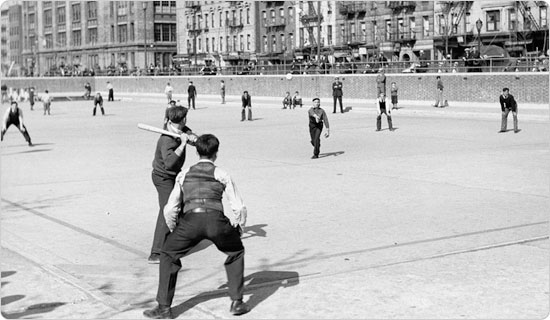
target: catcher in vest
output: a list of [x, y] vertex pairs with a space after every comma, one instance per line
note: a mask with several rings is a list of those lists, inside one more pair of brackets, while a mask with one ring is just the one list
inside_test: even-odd
[[[178, 174], [174, 188], [164, 209], [166, 223], [171, 232], [168, 236], [161, 250], [159, 284], [156, 299], [159, 305], [142, 313], [147, 317], [157, 319], [172, 318], [171, 306], [175, 292], [178, 273], [182, 266], [180, 259], [186, 255], [189, 251], [203, 239], [210, 239], [218, 249], [226, 254], [227, 258], [224, 264], [228, 279], [229, 295], [232, 301], [229, 311], [234, 315], [240, 315], [249, 311], [248, 305], [243, 302], [244, 278], [244, 249], [241, 239], [241, 227], [245, 225], [247, 216], [247, 210], [233, 180], [224, 170], [215, 166], [214, 162], [217, 158], [219, 141], [214, 135], [206, 134], [199, 137], [195, 144], [200, 159], [198, 163], [183, 171]], [[224, 212], [222, 198], [225, 191], [230, 205], [230, 212]]]

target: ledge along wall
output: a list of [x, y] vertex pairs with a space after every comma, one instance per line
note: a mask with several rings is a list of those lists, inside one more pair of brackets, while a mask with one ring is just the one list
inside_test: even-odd
[[[376, 74], [339, 74], [339, 75], [293, 75], [290, 81], [283, 75], [244, 76], [240, 75], [197, 76], [117, 77], [63, 77], [41, 78], [2, 78], [1, 82], [13, 88], [36, 87], [39, 94], [48, 89], [50, 93], [60, 94], [65, 92], [73, 95], [84, 91], [84, 84], [89, 81], [92, 86], [92, 93], [99, 91], [106, 95], [106, 84], [109, 80], [114, 86], [115, 94], [120, 93], [149, 93], [162, 94], [168, 81], [174, 88], [175, 94], [187, 94], [188, 81], [193, 81], [199, 95], [219, 95], [220, 79], [225, 81], [227, 95], [240, 95], [246, 90], [253, 96], [270, 96], [282, 98], [287, 90], [292, 94], [298, 90], [303, 97], [316, 97], [331, 99], [332, 93], [331, 86], [335, 76], [339, 77], [343, 84], [344, 98], [363, 99], [376, 99]], [[436, 76], [440, 75], [443, 82], [445, 99], [450, 101], [473, 102], [497, 102], [504, 86], [510, 88], [510, 92], [519, 103], [549, 104], [549, 72], [520, 73], [440, 73], [386, 74], [386, 92], [389, 96], [391, 82], [397, 82], [400, 100], [432, 101], [435, 97], [436, 87]]]

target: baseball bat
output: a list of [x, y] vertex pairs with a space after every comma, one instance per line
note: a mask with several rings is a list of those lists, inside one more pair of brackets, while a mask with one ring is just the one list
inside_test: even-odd
[[180, 135], [176, 133], [175, 133], [159, 128], [149, 125], [141, 123], [138, 123], [138, 128], [144, 130], [161, 134], [163, 134], [171, 136], [175, 138], [180, 138]]

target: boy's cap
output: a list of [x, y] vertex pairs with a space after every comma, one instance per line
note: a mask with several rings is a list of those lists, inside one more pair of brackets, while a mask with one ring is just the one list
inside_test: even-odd
[[316, 97], [317, 98], [313, 98], [312, 101], [316, 101], [316, 100], [320, 101], [320, 98]]

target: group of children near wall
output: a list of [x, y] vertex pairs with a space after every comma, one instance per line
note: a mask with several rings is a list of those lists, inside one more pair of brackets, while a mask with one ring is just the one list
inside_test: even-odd
[[290, 96], [290, 92], [287, 91], [284, 98], [283, 99], [283, 108], [281, 109], [293, 109], [297, 106], [299, 105], [301, 109], [303, 104], [301, 96], [300, 96], [298, 91], [295, 92], [294, 96]]

